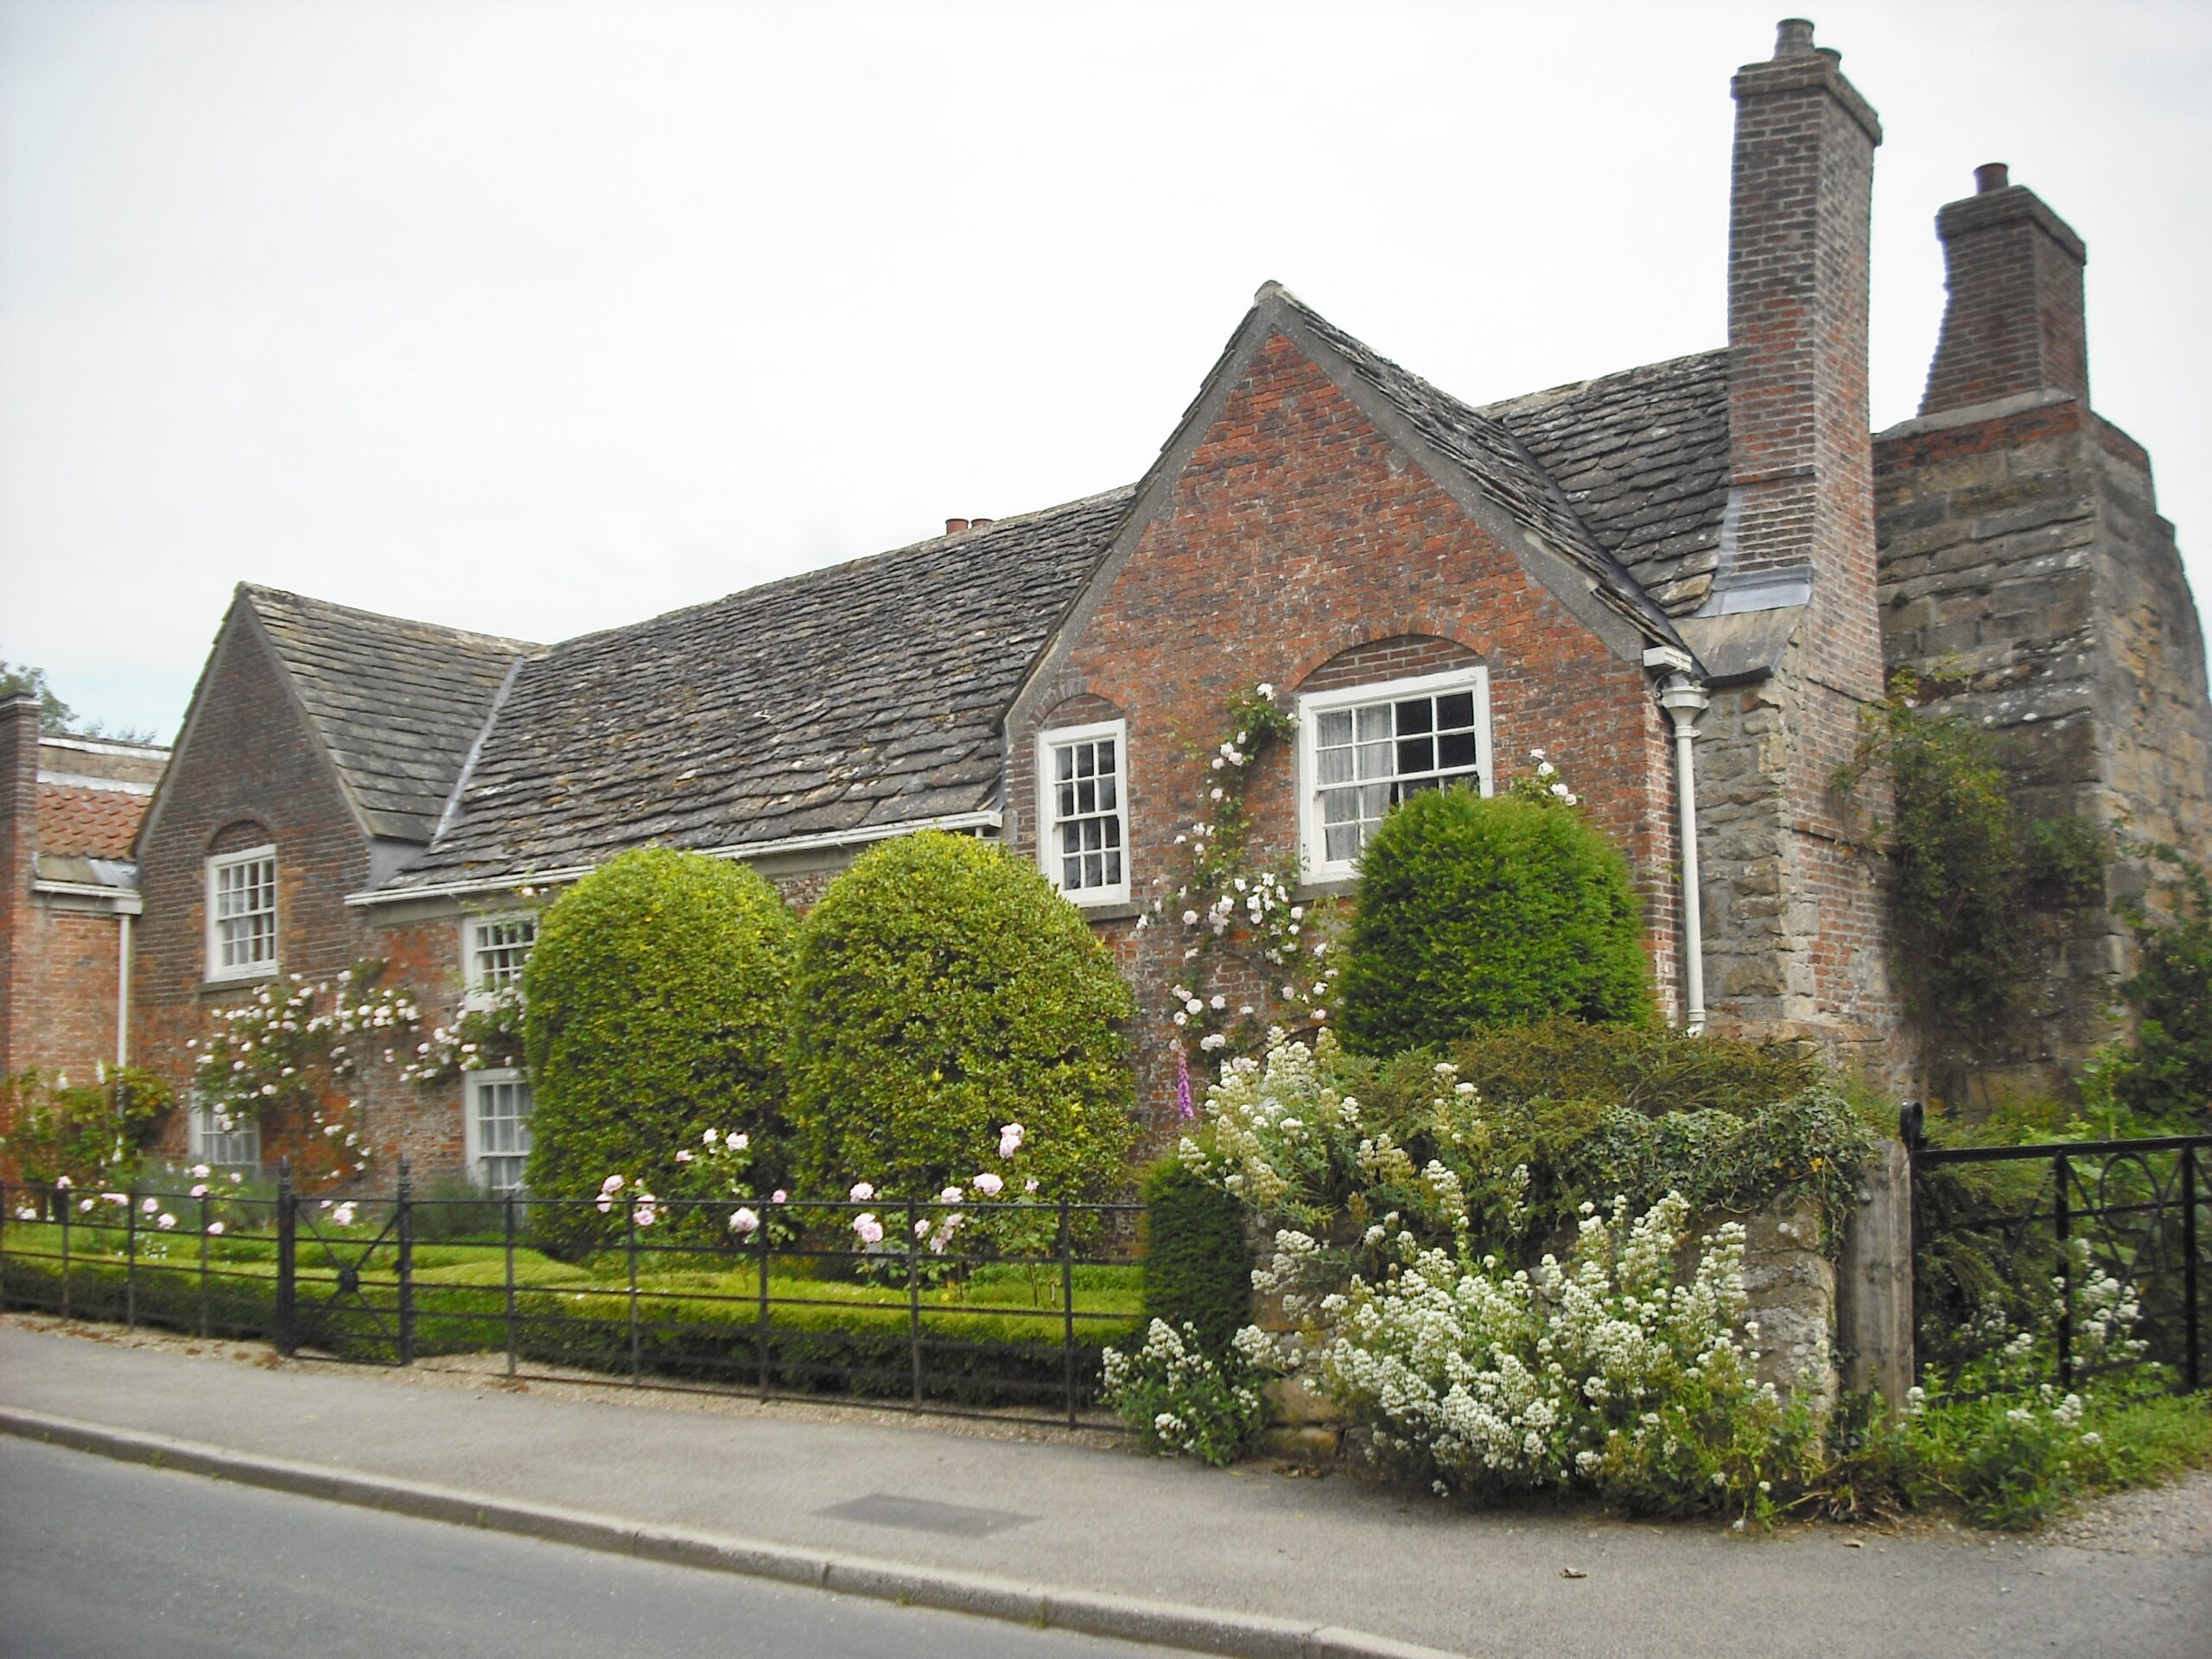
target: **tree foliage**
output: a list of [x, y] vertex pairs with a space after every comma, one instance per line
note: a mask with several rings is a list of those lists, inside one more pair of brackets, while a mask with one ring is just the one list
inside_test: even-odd
[[1133, 1126], [1123, 1026], [1134, 1009], [1130, 991], [1084, 918], [1033, 867], [976, 838], [928, 832], [881, 843], [834, 880], [798, 931], [789, 1064], [795, 1174], [808, 1196], [830, 1196], [864, 1179], [889, 1198], [925, 1198], [988, 1166], [1002, 1124], [1022, 1122], [1042, 1198], [1096, 1198], [1126, 1185]]

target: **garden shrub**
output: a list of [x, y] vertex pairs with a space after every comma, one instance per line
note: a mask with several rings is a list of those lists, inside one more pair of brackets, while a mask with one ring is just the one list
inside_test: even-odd
[[881, 843], [836, 878], [798, 928], [792, 987], [789, 1107], [797, 1189], [820, 1197], [865, 1179], [887, 1200], [925, 1197], [990, 1168], [1008, 1121], [1025, 1126], [1024, 1152], [1044, 1200], [1099, 1198], [1125, 1189], [1134, 1127], [1122, 1026], [1133, 1011], [1132, 994], [1084, 919], [1033, 867], [982, 840], [927, 831]]
[[1157, 1317], [1149, 1323], [1144, 1342], [1126, 1354], [1110, 1346], [1103, 1352], [1103, 1397], [1136, 1433], [1141, 1447], [1164, 1455], [1188, 1455], [1217, 1466], [1235, 1461], [1255, 1446], [1265, 1424], [1264, 1381], [1281, 1370], [1271, 1339], [1255, 1325], [1243, 1325], [1218, 1349], [1206, 1344], [1192, 1325], [1178, 1330]]
[[1236, 1332], [1250, 1321], [1253, 1255], [1247, 1237], [1243, 1210], [1231, 1196], [1172, 1159], [1153, 1164], [1144, 1175], [1144, 1302], [1146, 1315], [1173, 1331], [1188, 1331], [1199, 1350], [1216, 1357], [1227, 1352]]
[[[705, 1184], [728, 1185], [721, 1172], [697, 1174], [677, 1155], [702, 1145], [705, 1130], [771, 1139], [779, 1126], [784, 1096], [781, 1044], [790, 987], [792, 918], [772, 886], [748, 867], [700, 855], [649, 848], [623, 854], [581, 880], [545, 912], [524, 973], [525, 1037], [536, 1101], [527, 1183], [532, 1192], [554, 1199], [596, 1196], [611, 1173], [623, 1174], [630, 1191], [687, 1197], [732, 1196]], [[554, 1247], [577, 1248], [619, 1230], [626, 1217], [618, 1204], [605, 1220], [589, 1206], [546, 1205], [531, 1220], [538, 1236]]]
[[174, 1101], [168, 1086], [151, 1072], [129, 1068], [111, 1072], [102, 1069], [93, 1082], [73, 1084], [64, 1077], [48, 1078], [35, 1069], [0, 1078], [0, 1122], [9, 1126], [0, 1139], [0, 1153], [17, 1179], [41, 1185], [65, 1177], [77, 1185], [130, 1186], [137, 1180], [144, 1149]]
[[[1425, 1245], [1448, 1246], [1461, 1215], [1478, 1245], [1511, 1258], [1532, 1257], [1550, 1242], [1571, 1236], [1584, 1202], [1624, 1197], [1641, 1211], [1678, 1192], [1700, 1212], [1751, 1211], [1801, 1194], [1821, 1214], [1827, 1248], [1840, 1247], [1842, 1218], [1856, 1205], [1855, 1179], [1875, 1140], [1844, 1097], [1822, 1083], [1754, 1108], [1706, 1075], [1681, 1100], [1730, 1099], [1734, 1109], [1661, 1110], [1667, 1096], [1648, 1094], [1641, 1111], [1598, 1099], [1490, 1098], [1452, 1063], [1418, 1053], [1382, 1060], [1344, 1054], [1326, 1033], [1312, 1046], [1281, 1041], [1262, 1059], [1233, 1059], [1206, 1096], [1207, 1135], [1185, 1141], [1179, 1154], [1193, 1173], [1220, 1185], [1269, 1225], [1287, 1224], [1332, 1242], [1347, 1266], [1378, 1273], [1383, 1265], [1359, 1242], [1376, 1218], [1394, 1211]], [[1793, 1083], [1804, 1075], [1795, 1064], [1748, 1052], [1745, 1075]]]
[[1342, 964], [1342, 1029], [1353, 1048], [1376, 1053], [1459, 1039], [1484, 1027], [1567, 1015], [1593, 1022], [1640, 1022], [1650, 1017], [1649, 969], [1641, 935], [1640, 908], [1621, 854], [1569, 807], [1516, 794], [1486, 799], [1462, 788], [1418, 794], [1388, 815], [1362, 855], [1361, 882]]
[[1388, 1268], [1338, 1284], [1312, 1236], [1285, 1230], [1262, 1281], [1323, 1314], [1313, 1367], [1321, 1388], [1366, 1430], [1376, 1461], [1442, 1494], [1478, 1498], [1524, 1491], [1577, 1489], [1639, 1513], [1682, 1514], [1730, 1507], [1748, 1516], [1768, 1512], [1775, 1484], [1802, 1482], [1817, 1467], [1818, 1439], [1811, 1409], [1756, 1377], [1758, 1326], [1746, 1319], [1743, 1227], [1728, 1223], [1699, 1242], [1696, 1268], [1679, 1283], [1675, 1262], [1686, 1237], [1687, 1201], [1671, 1193], [1633, 1221], [1626, 1202], [1583, 1217], [1566, 1262], [1546, 1255], [1532, 1271], [1516, 1271], [1493, 1255], [1476, 1255], [1462, 1224], [1455, 1248], [1428, 1248], [1387, 1217], [1373, 1227]]
[[2120, 1049], [2111, 1084], [2117, 1098], [2154, 1125], [2200, 1133], [2212, 1127], [2212, 881], [2199, 867], [2184, 863], [2166, 886], [2171, 906], [2164, 915], [2156, 917], [2139, 900], [2122, 911], [2140, 950], [2137, 971], [2121, 988], [2122, 998], [2140, 1019], [2137, 1032]]
[[1459, 1077], [1492, 1103], [1544, 1100], [1600, 1102], [1647, 1115], [1713, 1109], [1745, 1116], [1821, 1084], [1826, 1073], [1811, 1045], [1795, 1041], [1751, 1041], [1688, 1033], [1660, 1026], [1591, 1025], [1576, 1020], [1554, 1020], [1525, 1026], [1484, 1030], [1449, 1047]]

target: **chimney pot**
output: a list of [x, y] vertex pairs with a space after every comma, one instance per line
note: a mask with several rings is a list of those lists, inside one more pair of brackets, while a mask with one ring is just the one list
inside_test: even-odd
[[2003, 162], [1991, 162], [1978, 166], [1974, 171], [1977, 194], [1986, 194], [2006, 188], [2009, 185], [2009, 166]]
[[950, 535], [958, 534], [969, 530], [969, 521], [963, 518], [948, 518], [945, 521], [945, 534]]
[[1814, 23], [1809, 20], [1800, 18], [1785, 18], [1777, 24], [1777, 41], [1775, 57], [1778, 59], [1808, 54], [1814, 50]]
[[978, 517], [969, 520], [969, 529], [979, 530], [988, 527], [995, 522], [994, 518], [984, 517]]

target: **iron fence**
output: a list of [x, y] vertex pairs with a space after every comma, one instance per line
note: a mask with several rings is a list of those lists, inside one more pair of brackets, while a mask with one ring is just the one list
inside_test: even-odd
[[[2179, 1387], [2195, 1391], [2212, 1377], [2204, 1306], [2212, 1218], [2206, 1214], [2212, 1135], [2004, 1147], [1939, 1148], [1921, 1145], [1910, 1116], [1905, 1128], [1913, 1172], [1914, 1319], [1918, 1363], [1955, 1370], [2025, 1332], [2062, 1388], [2098, 1373], [2152, 1363], [2168, 1367]], [[2087, 1343], [2115, 1294], [2139, 1310], [2131, 1332], [2140, 1351]]]
[[420, 1197], [404, 1167], [390, 1192], [317, 1199], [295, 1192], [286, 1173], [273, 1198], [239, 1198], [208, 1188], [96, 1192], [49, 1185], [0, 1185], [0, 1306], [271, 1342], [285, 1355], [327, 1363], [403, 1367], [440, 1357], [523, 1380], [596, 1382], [635, 1389], [731, 1393], [1110, 1428], [1120, 1425], [1100, 1408], [1101, 1350], [1142, 1338], [1140, 1205], [1068, 1202], [851, 1199], [745, 1205], [732, 1200]]

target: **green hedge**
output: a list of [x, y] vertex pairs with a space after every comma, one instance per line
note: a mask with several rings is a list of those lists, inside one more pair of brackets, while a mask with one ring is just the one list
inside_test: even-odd
[[[677, 1162], [678, 1150], [701, 1151], [702, 1130], [741, 1131], [755, 1138], [754, 1163], [779, 1129], [785, 1092], [781, 1056], [793, 919], [774, 889], [750, 867], [664, 848], [624, 853], [580, 881], [546, 912], [524, 972], [526, 1046], [535, 1096], [528, 1185], [543, 1194], [590, 1195], [613, 1173], [662, 1197], [705, 1196], [706, 1164]], [[537, 1220], [561, 1248], [580, 1249], [620, 1231], [627, 1205], [616, 1204], [604, 1220], [587, 1207], [567, 1207]]]
[[1572, 809], [1511, 795], [1486, 799], [1463, 788], [1418, 794], [1388, 815], [1362, 855], [1360, 887], [1342, 964], [1341, 1029], [1349, 1046], [1370, 1054], [1451, 1041], [1484, 1027], [1567, 1015], [1593, 1022], [1643, 1022], [1651, 1016], [1650, 969], [1642, 938], [1640, 909], [1623, 855]]
[[[1030, 865], [979, 839], [928, 832], [889, 841], [864, 855], [832, 882], [798, 931], [789, 1067], [796, 1191], [807, 1197], [837, 1197], [852, 1181], [868, 1180], [887, 1198], [925, 1197], [984, 1173], [1036, 1179], [1046, 1200], [1108, 1198], [1128, 1187], [1127, 1153], [1135, 1135], [1123, 1027], [1134, 1010], [1131, 992], [1083, 917]], [[1018, 1166], [1003, 1166], [997, 1154], [1001, 1125], [1019, 1121], [1027, 1131]]]
[[[1057, 1408], [1065, 1397], [1065, 1323], [1058, 1309], [997, 1314], [938, 1303], [922, 1307], [923, 1398], [940, 1403]], [[778, 1390], [887, 1399], [912, 1397], [913, 1387], [910, 1312], [902, 1301], [772, 1307], [767, 1333], [770, 1387]], [[645, 1280], [641, 1285], [637, 1357], [647, 1377], [755, 1387], [760, 1376], [758, 1308], [738, 1276], [697, 1281]], [[626, 1288], [522, 1287], [516, 1296], [518, 1357], [524, 1363], [627, 1376], [632, 1363]], [[365, 1279], [362, 1296], [329, 1306], [330, 1279], [302, 1275], [297, 1294], [300, 1346], [356, 1360], [391, 1363], [396, 1358], [397, 1286], [387, 1277]], [[415, 1341], [416, 1357], [504, 1351], [507, 1342], [504, 1283], [457, 1284], [416, 1281]], [[209, 1278], [209, 1334], [273, 1340], [276, 1322], [274, 1274], [259, 1269]], [[134, 1291], [137, 1324], [193, 1333], [200, 1330], [197, 1266], [170, 1268], [141, 1262]], [[119, 1324], [126, 1315], [125, 1267], [111, 1259], [72, 1262], [68, 1300], [73, 1317]], [[0, 1298], [9, 1307], [60, 1312], [60, 1263], [53, 1258], [0, 1256]], [[1101, 1347], [1140, 1340], [1144, 1320], [1132, 1315], [1076, 1321], [1075, 1379], [1079, 1406], [1095, 1399]]]
[[1144, 1307], [1147, 1319], [1160, 1319], [1175, 1329], [1192, 1325], [1209, 1353], [1224, 1353], [1237, 1330], [1251, 1322], [1253, 1254], [1246, 1235], [1244, 1212], [1237, 1199], [1193, 1174], [1172, 1157], [1152, 1165], [1144, 1176]]

